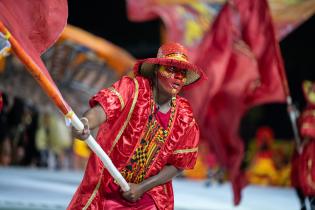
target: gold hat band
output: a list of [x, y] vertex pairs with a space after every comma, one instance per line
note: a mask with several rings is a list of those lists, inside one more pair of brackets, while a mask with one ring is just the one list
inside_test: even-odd
[[171, 53], [173, 54], [169, 54], [164, 57], [172, 58], [176, 60], [188, 62], [188, 61], [187, 57], [183, 54], [175, 53]]

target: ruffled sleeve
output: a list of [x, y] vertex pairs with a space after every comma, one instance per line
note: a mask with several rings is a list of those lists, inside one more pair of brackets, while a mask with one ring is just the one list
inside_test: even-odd
[[189, 128], [186, 133], [182, 136], [178, 142], [178, 145], [169, 158], [168, 163], [176, 167], [176, 168], [184, 170], [185, 169], [190, 169], [194, 168], [197, 158], [198, 153], [199, 133], [199, 129], [194, 120], [192, 124]]
[[132, 97], [134, 90], [134, 85], [133, 81], [130, 77], [124, 76], [118, 81], [111, 86], [111, 87], [100, 90], [97, 94], [92, 97], [89, 102], [90, 106], [93, 107], [97, 104], [100, 104], [104, 111], [105, 112], [107, 121], [111, 121], [118, 117], [121, 112], [124, 108], [125, 106]]

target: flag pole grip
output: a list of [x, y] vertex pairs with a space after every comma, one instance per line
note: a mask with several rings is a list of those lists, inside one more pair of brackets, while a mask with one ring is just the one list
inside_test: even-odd
[[[128, 184], [124, 178], [114, 165], [111, 160], [108, 156], [96, 141], [92, 135], [89, 135], [89, 136], [85, 141], [93, 152], [100, 158], [103, 163], [105, 167], [111, 175], [117, 182], [124, 192], [131, 190]], [[73, 113], [71, 117], [71, 121], [73, 126], [77, 129], [79, 130], [83, 130], [84, 126], [83, 124], [77, 116], [76, 114], [71, 111]]]
[[[84, 126], [77, 116], [71, 109], [68, 105], [64, 100], [61, 94], [56, 86], [50, 77], [44, 73], [42, 68], [45, 68], [45, 66], [40, 67], [29, 55], [15, 38], [0, 20], [0, 32], [2, 32], [11, 45], [13, 50], [17, 56], [23, 62], [27, 69], [37, 81], [43, 89], [47, 95], [51, 98], [56, 105], [65, 116], [68, 119], [72, 122], [74, 127], [79, 130], [83, 130]], [[104, 165], [111, 175], [117, 182], [121, 187], [123, 191], [129, 191], [130, 188], [128, 184], [114, 165], [108, 156], [99, 145], [91, 135], [85, 140], [88, 145], [91, 149], [100, 158]]]

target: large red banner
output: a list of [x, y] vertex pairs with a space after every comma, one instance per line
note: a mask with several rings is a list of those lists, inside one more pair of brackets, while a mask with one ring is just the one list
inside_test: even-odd
[[41, 54], [56, 41], [66, 25], [68, 13], [67, 0], [62, 0], [0, 0], [0, 31], [8, 37], [14, 52], [27, 67], [30, 72], [33, 76], [46, 91], [60, 109], [65, 114], [70, 110], [69, 107], [62, 97], [58, 89], [52, 80], [41, 58]]

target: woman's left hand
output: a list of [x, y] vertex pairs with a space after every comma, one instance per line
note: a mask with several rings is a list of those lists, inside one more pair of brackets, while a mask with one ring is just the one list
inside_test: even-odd
[[129, 183], [130, 189], [129, 191], [125, 192], [122, 193], [122, 196], [127, 200], [131, 202], [135, 202], [140, 199], [144, 192], [143, 191], [140, 184]]

